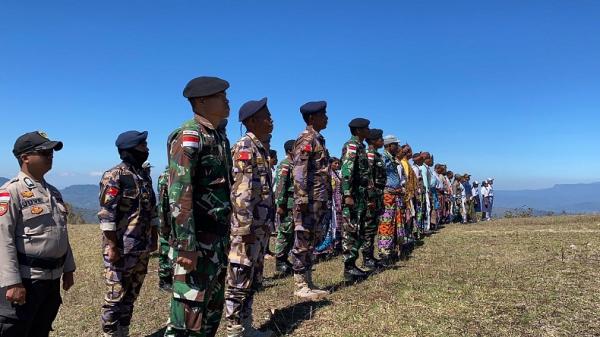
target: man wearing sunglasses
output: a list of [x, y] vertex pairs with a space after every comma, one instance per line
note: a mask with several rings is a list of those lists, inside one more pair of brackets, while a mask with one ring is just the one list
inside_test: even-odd
[[67, 233], [67, 209], [60, 193], [55, 187], [47, 183], [43, 176], [52, 168], [54, 151], [62, 150], [63, 143], [59, 141], [51, 141], [44, 132], [30, 132], [19, 137], [14, 145], [13, 153], [17, 159], [21, 168], [19, 174], [0, 188], [0, 335], [20, 337], [48, 336], [61, 303], [60, 290], [60, 280], [65, 291], [70, 289], [74, 283], [73, 275], [75, 264]]

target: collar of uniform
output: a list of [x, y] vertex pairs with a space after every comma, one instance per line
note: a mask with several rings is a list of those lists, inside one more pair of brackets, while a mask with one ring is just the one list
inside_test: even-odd
[[38, 182], [34, 179], [32, 178], [22, 171], [21, 170], [18, 174], [17, 178], [25, 184], [28, 188], [32, 189], [37, 187], [40, 185], [44, 186], [43, 185], [43, 180], [42, 182]]
[[214, 130], [216, 129], [209, 120], [204, 117], [200, 115], [195, 115], [195, 121], [212, 130]]
[[255, 134], [249, 131], [247, 131], [246, 134], [259, 148], [264, 149], [266, 149], [265, 148], [262, 142], [257, 138]]
[[314, 129], [312, 125], [307, 125], [306, 130], [319, 136], [320, 138], [321, 134]]

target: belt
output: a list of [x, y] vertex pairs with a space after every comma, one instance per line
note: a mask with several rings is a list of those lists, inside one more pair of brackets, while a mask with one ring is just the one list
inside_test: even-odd
[[59, 258], [45, 258], [28, 255], [17, 251], [17, 255], [19, 264], [35, 268], [39, 268], [49, 270], [53, 270], [61, 267], [64, 265], [66, 258], [66, 254]]

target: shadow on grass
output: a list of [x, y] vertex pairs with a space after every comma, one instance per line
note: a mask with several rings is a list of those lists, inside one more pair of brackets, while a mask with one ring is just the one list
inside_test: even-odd
[[260, 329], [267, 328], [275, 332], [277, 336], [283, 336], [292, 333], [304, 321], [312, 319], [313, 315], [320, 309], [333, 303], [327, 299], [316, 301], [311, 301], [296, 303], [287, 307], [275, 310], [271, 316], [270, 320], [261, 326]]
[[144, 336], [146, 337], [163, 337], [166, 329], [166, 327], [165, 327], [149, 335]]

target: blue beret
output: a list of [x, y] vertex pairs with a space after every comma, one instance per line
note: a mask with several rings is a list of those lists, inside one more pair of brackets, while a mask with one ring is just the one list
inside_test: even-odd
[[356, 118], [352, 120], [351, 120], [349, 124], [348, 123], [349, 127], [354, 128], [368, 128], [370, 123], [371, 122], [367, 119], [361, 118]]
[[369, 134], [367, 138], [370, 140], [375, 140], [379, 139], [383, 137], [383, 130], [381, 129], [370, 129]]
[[204, 76], [195, 78], [188, 82], [183, 91], [183, 96], [187, 98], [202, 97], [210, 96], [226, 90], [229, 86], [229, 83], [226, 81], [217, 77], [208, 77]]
[[322, 112], [326, 112], [327, 102], [325, 101], [313, 101], [315, 102], [310, 102], [306, 103], [300, 107], [300, 112], [304, 115], [309, 115]]
[[120, 134], [115, 142], [116, 147], [120, 150], [129, 149], [133, 148], [137, 146], [143, 142], [146, 141], [148, 133], [147, 131], [142, 132], [131, 130], [133, 131], [127, 131]]
[[239, 114], [239, 121], [241, 122], [257, 113], [259, 111], [264, 107], [266, 106], [267, 102], [267, 98], [265, 97], [260, 100], [256, 101], [255, 100], [251, 100], [245, 103], [240, 107]]

